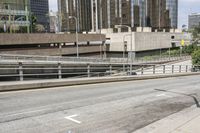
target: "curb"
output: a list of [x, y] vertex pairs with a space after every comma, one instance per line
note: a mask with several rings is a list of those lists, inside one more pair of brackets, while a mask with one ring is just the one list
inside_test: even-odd
[[51, 87], [55, 87], [70, 86], [80, 85], [93, 84], [103, 83], [116, 82], [130, 81], [145, 80], [153, 79], [166, 78], [176, 77], [187, 76], [200, 75], [200, 72], [195, 72], [197, 73], [188, 73], [174, 74], [156, 75], [137, 76], [125, 76], [111, 77], [95, 78], [91, 78], [73, 79], [65, 79], [57, 80], [59, 79], [54, 80], [32, 81], [26, 81], [12, 82], [8, 82], [0, 83], [0, 92], [13, 91], [25, 90], [38, 89], [43, 89]]

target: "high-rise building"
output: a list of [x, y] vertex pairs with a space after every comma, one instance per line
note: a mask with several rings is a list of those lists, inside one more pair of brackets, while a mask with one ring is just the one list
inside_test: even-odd
[[188, 28], [191, 29], [196, 28], [194, 27], [200, 26], [200, 13], [194, 13], [190, 15], [189, 16], [189, 24]]
[[101, 29], [106, 29], [113, 28], [117, 25], [126, 25], [132, 27], [133, 30], [136, 27], [147, 27], [145, 26], [151, 27], [154, 29], [161, 29], [159, 30], [168, 29], [172, 27], [176, 28], [177, 22], [177, 10], [178, 0], [174, 0], [174, 2], [169, 2], [169, 0], [58, 0], [58, 6], [61, 22], [62, 31], [75, 31], [75, 24], [74, 19], [69, 19], [69, 16], [74, 16], [77, 18], [79, 31], [92, 31], [101, 32]]
[[147, 0], [147, 26], [152, 27], [154, 29], [169, 29], [170, 27], [169, 11], [166, 8], [166, 0]]
[[0, 3], [0, 32], [11, 32], [9, 33], [16, 32], [30, 32], [29, 29], [30, 25], [29, 18], [29, 0], [1, 0]]
[[[91, 4], [90, 0], [58, 0], [58, 7], [61, 24], [61, 31], [69, 32], [73, 31], [73, 33], [76, 29], [76, 20], [77, 18], [78, 27], [77, 27], [79, 32], [86, 31], [91, 31], [91, 14], [90, 16], [91, 10]], [[69, 18], [69, 16], [72, 16], [76, 18], [76, 19], [73, 18]]]
[[169, 12], [170, 24], [171, 28], [177, 28], [178, 26], [178, 0], [166, 0], [166, 8]]
[[37, 24], [40, 24], [44, 26], [45, 30], [49, 31], [49, 5], [48, 0], [30, 0], [30, 4], [31, 14], [35, 16], [36, 16], [37, 20]]

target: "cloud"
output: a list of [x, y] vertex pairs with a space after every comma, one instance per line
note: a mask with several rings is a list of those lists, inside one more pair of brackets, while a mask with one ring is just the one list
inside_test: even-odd
[[56, 8], [58, 8], [57, 4], [57, 0], [49, 0], [49, 9], [55, 11], [59, 10]]

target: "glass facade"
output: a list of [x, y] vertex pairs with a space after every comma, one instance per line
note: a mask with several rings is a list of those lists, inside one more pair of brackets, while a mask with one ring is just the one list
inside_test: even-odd
[[35, 17], [36, 15], [37, 21], [38, 24], [42, 24], [48, 32], [50, 27], [49, 24], [49, 15], [48, 17], [49, 11], [49, 4], [48, 0], [30, 0], [30, 6], [31, 12]]
[[167, 10], [169, 10], [170, 24], [172, 29], [173, 28], [177, 28], [178, 22], [178, 0], [166, 0], [166, 6]]

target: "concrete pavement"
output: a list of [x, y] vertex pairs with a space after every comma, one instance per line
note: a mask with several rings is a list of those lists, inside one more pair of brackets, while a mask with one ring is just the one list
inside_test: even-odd
[[169, 116], [165, 118], [147, 126], [134, 132], [135, 133], [196, 133], [200, 132], [200, 125], [199, 127], [200, 119], [200, 108], [198, 108], [195, 106], [188, 108], [182, 111]]
[[[0, 133], [34, 133], [38, 132], [59, 133], [65, 133], [69, 132], [74, 133], [131, 133], [150, 124], [196, 104], [200, 95], [200, 79], [198, 75], [195, 76], [179, 77], [161, 79], [157, 79], [138, 81], [132, 81], [109, 83], [87, 85], [83, 85], [53, 88], [38, 90], [31, 90], [12, 92], [0, 92]], [[196, 101], [188, 95], [194, 95], [197, 100]]]

